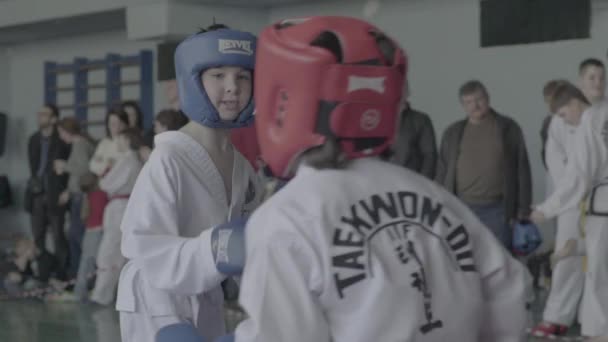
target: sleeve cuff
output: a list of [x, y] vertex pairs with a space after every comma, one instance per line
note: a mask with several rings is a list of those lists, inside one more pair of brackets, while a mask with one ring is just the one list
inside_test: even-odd
[[558, 214], [558, 207], [549, 201], [546, 201], [540, 205], [536, 206], [536, 210], [542, 213], [547, 219], [551, 219], [557, 216]]
[[204, 271], [205, 276], [210, 284], [214, 285], [218, 285], [228, 277], [218, 271], [214, 261], [211, 245], [211, 237], [213, 229], [207, 229], [200, 234], [200, 249], [202, 252], [202, 260]]

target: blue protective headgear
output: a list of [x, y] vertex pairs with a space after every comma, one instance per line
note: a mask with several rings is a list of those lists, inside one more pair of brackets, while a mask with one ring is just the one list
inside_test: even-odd
[[175, 52], [175, 69], [181, 110], [192, 120], [202, 125], [213, 128], [235, 128], [248, 126], [253, 123], [254, 113], [254, 106], [253, 95], [248, 104], [234, 121], [223, 121], [214, 105], [210, 101], [200, 78], [202, 72], [210, 68], [225, 66], [237, 66], [253, 71], [255, 65], [256, 37], [250, 33], [228, 29], [221, 29], [193, 35], [179, 44]]
[[542, 237], [540, 232], [537, 226], [531, 222], [525, 220], [521, 220], [514, 224], [513, 231], [513, 240], [512, 247], [515, 254], [522, 256], [526, 256], [530, 254], [536, 250], [542, 243]]

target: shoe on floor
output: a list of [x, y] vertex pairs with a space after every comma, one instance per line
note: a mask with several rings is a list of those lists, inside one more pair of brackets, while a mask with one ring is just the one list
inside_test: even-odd
[[546, 322], [541, 322], [531, 330], [531, 335], [537, 337], [549, 338], [553, 338], [567, 335], [568, 327], [564, 325], [557, 324]]

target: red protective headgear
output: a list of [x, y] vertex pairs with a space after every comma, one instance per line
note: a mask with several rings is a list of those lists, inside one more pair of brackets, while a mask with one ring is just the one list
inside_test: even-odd
[[406, 74], [406, 56], [397, 44], [369, 23], [354, 18], [338, 17], [311, 17], [302, 19], [284, 21], [266, 28], [259, 37], [256, 56], [255, 81], [256, 124], [262, 157], [276, 177], [287, 178], [289, 164], [308, 149], [324, 144], [328, 138], [335, 138], [348, 159], [379, 155], [392, 144], [396, 131], [395, 127]]

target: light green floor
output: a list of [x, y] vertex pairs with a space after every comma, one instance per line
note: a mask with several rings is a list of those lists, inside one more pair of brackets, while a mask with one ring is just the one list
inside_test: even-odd
[[[103, 308], [73, 303], [45, 303], [34, 300], [17, 300], [13, 301], [0, 301], [0, 342], [74, 342], [78, 341], [93, 342], [120, 342], [118, 316], [113, 308]], [[529, 341], [542, 341], [533, 339]]]
[[95, 308], [91, 306], [72, 303], [45, 303], [33, 300], [22, 300], [18, 301], [0, 301], [0, 342], [73, 342], [77, 341], [96, 342], [120, 342], [118, 316], [112, 308]]

